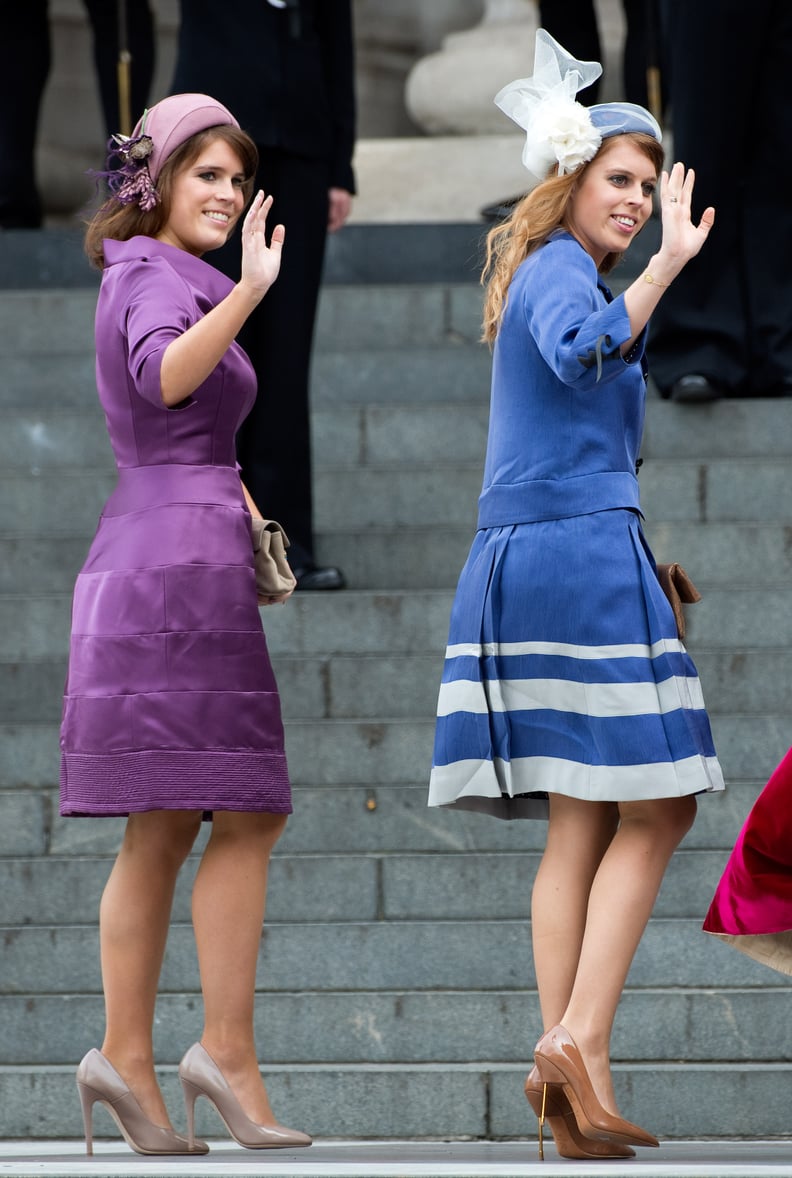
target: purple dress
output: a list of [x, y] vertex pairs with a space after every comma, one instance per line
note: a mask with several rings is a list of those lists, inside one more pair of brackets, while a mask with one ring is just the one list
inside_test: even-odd
[[96, 313], [97, 384], [118, 469], [118, 484], [104, 508], [93, 543], [75, 586], [69, 664], [61, 731], [61, 814], [66, 815], [119, 815], [156, 809], [180, 809], [291, 812], [291, 801], [279, 700], [257, 604], [250, 523], [235, 459], [235, 433], [254, 402], [257, 382], [247, 356], [235, 343], [195, 394], [174, 408], [165, 407], [160, 396], [160, 367], [166, 346], [209, 311], [231, 290], [233, 282], [202, 260], [171, 246], [140, 235], [127, 242], [105, 241], [106, 261]]

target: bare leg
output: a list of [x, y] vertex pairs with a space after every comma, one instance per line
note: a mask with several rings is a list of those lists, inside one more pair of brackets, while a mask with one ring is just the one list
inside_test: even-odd
[[544, 1030], [548, 1029], [561, 1021], [572, 993], [584, 936], [589, 898], [595, 874], [620, 822], [616, 803], [590, 803], [551, 794], [547, 842], [532, 892], [532, 935], [534, 962]]
[[619, 804], [621, 822], [600, 864], [592, 884], [580, 957], [570, 1000], [560, 1019], [580, 1048], [600, 1102], [609, 1111], [617, 1113], [609, 1060], [609, 1042], [616, 1009], [636, 950], [650, 916], [666, 868], [674, 850], [692, 824], [697, 810], [694, 796]]
[[276, 1123], [258, 1066], [253, 1024], [256, 969], [264, 916], [270, 854], [286, 824], [286, 815], [224, 812], [215, 812], [212, 833], [203, 855], [193, 890], [193, 916], [205, 1009], [203, 1045], [223, 1073], [248, 1117], [257, 1123], [267, 1125]]
[[100, 935], [101, 963], [106, 1012], [106, 1029], [102, 1051], [136, 1095], [145, 1114], [157, 1125], [171, 1126], [154, 1072], [152, 1033], [157, 989], [166, 943], [176, 879], [200, 829], [201, 813], [189, 811], [153, 811], [129, 815], [121, 848], [108, 880], [100, 904]]

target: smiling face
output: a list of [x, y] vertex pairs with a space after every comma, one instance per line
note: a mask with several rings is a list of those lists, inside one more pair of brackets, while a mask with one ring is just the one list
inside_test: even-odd
[[565, 221], [566, 227], [600, 267], [607, 254], [624, 252], [651, 215], [653, 194], [657, 183], [657, 173], [651, 160], [634, 142], [622, 135], [604, 141], [602, 149], [586, 169], [570, 200]]
[[166, 224], [157, 236], [159, 240], [198, 256], [223, 245], [243, 211], [245, 200], [244, 189], [245, 175], [241, 159], [231, 146], [220, 137], [204, 144], [197, 156], [174, 176], [170, 201], [170, 213]]

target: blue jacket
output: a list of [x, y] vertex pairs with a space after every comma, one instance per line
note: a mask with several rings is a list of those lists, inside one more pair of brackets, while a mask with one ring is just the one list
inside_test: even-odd
[[479, 501], [479, 528], [569, 517], [615, 507], [640, 509], [636, 465], [643, 430], [645, 401], [644, 332], [625, 359], [619, 349], [632, 335], [623, 295], [614, 298], [599, 278], [593, 259], [570, 234], [560, 230], [518, 267], [509, 286], [508, 298], [494, 349], [489, 434], [483, 488]]

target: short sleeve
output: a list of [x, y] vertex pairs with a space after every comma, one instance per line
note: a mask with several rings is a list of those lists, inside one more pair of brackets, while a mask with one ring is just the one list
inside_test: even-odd
[[124, 283], [127, 296], [121, 328], [127, 338], [130, 376], [138, 393], [149, 402], [165, 409], [161, 391], [161, 368], [163, 355], [169, 344], [195, 323], [200, 316], [191, 288], [172, 267], [158, 258], [130, 262], [125, 268]]

